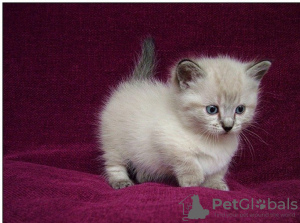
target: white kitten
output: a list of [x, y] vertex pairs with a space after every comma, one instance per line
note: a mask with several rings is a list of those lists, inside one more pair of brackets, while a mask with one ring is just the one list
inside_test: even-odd
[[172, 71], [169, 83], [165, 84], [152, 79], [154, 65], [154, 45], [152, 39], [148, 38], [144, 42], [142, 55], [135, 69], [132, 79], [122, 83], [112, 94], [100, 116], [101, 132], [100, 137], [104, 154], [106, 172], [110, 185], [116, 189], [134, 185], [127, 172], [129, 164], [133, 167], [136, 173], [136, 178], [139, 183], [161, 179], [170, 176], [175, 176], [180, 186], [184, 187], [201, 186], [224, 190], [229, 190], [224, 178], [229, 164], [238, 147], [238, 137], [241, 130], [247, 127], [253, 118], [257, 103], [260, 80], [272, 64], [268, 61], [244, 63], [226, 56], [221, 56], [214, 58], [197, 58], [181, 60]]

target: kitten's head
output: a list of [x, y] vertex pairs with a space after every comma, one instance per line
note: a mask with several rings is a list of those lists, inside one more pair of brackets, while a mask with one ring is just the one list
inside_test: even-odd
[[220, 57], [215, 58], [187, 59], [180, 61], [174, 70], [172, 78], [173, 84], [176, 90], [176, 102], [179, 113], [184, 123], [202, 133], [214, 134], [237, 134], [251, 123], [254, 115], [258, 99], [259, 85], [260, 81], [271, 65], [271, 62], [267, 61], [245, 63], [228, 57]]

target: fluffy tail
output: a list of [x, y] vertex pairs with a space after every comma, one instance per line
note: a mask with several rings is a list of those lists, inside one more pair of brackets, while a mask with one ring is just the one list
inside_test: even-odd
[[156, 65], [155, 58], [155, 48], [154, 41], [152, 37], [147, 37], [143, 42], [142, 48], [142, 52], [137, 63], [133, 72], [133, 78], [139, 80], [147, 79], [151, 78], [154, 74], [154, 70]]

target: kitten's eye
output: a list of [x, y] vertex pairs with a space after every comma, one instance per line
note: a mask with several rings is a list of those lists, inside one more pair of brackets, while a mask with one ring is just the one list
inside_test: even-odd
[[235, 112], [238, 114], [242, 114], [245, 110], [245, 106], [243, 105], [241, 105], [237, 107]]
[[207, 113], [213, 115], [213, 114], [217, 114], [218, 112], [218, 107], [214, 105], [209, 105], [211, 106], [207, 106], [206, 109]]

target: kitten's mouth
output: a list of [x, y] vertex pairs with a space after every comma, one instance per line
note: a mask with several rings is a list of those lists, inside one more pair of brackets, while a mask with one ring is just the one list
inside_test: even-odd
[[216, 136], [218, 136], [223, 135], [221, 136], [225, 135], [228, 135], [229, 133], [222, 130], [218, 130], [216, 131], [211, 131], [210, 134]]
[[234, 134], [235, 131], [231, 130], [232, 131], [219, 130], [217, 132], [213, 132], [215, 133], [213, 134], [220, 135], [224, 136]]
[[236, 129], [233, 129], [233, 127], [229, 127], [231, 128], [227, 128], [226, 130], [223, 128], [219, 129], [221, 128], [217, 128], [207, 129], [207, 134], [217, 136], [222, 136], [231, 135], [236, 133]]

